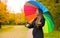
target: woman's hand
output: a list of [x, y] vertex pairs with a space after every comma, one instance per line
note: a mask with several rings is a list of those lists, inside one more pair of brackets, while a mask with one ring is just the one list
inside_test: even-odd
[[27, 21], [25, 25], [27, 27], [29, 27], [30, 25]]
[[35, 25], [38, 27], [42, 24], [41, 23], [40, 21], [36, 21]]
[[37, 20], [36, 20], [35, 24], [38, 28], [41, 24], [40, 20], [41, 22], [41, 17], [39, 16], [37, 16]]
[[38, 23], [37, 21], [37, 25], [40, 25], [41, 24], [40, 20]]

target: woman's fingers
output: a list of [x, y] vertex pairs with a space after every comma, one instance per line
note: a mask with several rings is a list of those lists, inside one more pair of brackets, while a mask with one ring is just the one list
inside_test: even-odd
[[26, 27], [29, 27], [29, 24], [26, 24]]

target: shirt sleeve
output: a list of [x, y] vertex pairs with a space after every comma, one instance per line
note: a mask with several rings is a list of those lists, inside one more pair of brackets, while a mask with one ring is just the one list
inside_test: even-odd
[[30, 28], [34, 28], [35, 26], [36, 17], [33, 22], [31, 23], [33, 24], [26, 23], [29, 25], [25, 27]]

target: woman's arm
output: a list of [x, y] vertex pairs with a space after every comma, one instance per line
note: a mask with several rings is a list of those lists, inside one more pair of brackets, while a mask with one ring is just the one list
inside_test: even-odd
[[33, 28], [35, 26], [32, 24], [27, 23], [25, 26], [28, 28]]
[[27, 23], [25, 26], [28, 28], [34, 28], [35, 26], [35, 24], [36, 18], [35, 18], [32, 23]]

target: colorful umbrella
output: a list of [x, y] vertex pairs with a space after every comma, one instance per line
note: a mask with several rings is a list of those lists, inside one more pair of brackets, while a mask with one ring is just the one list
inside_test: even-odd
[[30, 23], [34, 20], [35, 17], [36, 19], [36, 12], [37, 8], [33, 7], [33, 5], [28, 5], [28, 4], [24, 6], [24, 10], [26, 18], [29, 24]]
[[33, 4], [34, 5], [38, 8], [44, 11], [42, 12], [44, 13], [46, 12], [49, 11], [42, 3], [34, 1], [28, 1], [27, 3]]
[[[34, 1], [28, 1], [27, 3], [33, 4], [31, 5], [29, 5], [25, 4], [24, 9], [25, 14], [26, 18], [28, 21], [29, 22], [31, 23], [36, 17], [36, 9], [41, 9], [43, 11], [43, 15], [45, 19], [45, 24], [43, 28], [44, 33], [49, 33], [53, 31], [54, 27], [54, 22], [52, 17], [48, 9], [41, 3]], [[33, 5], [36, 6], [38, 8], [33, 7]]]

